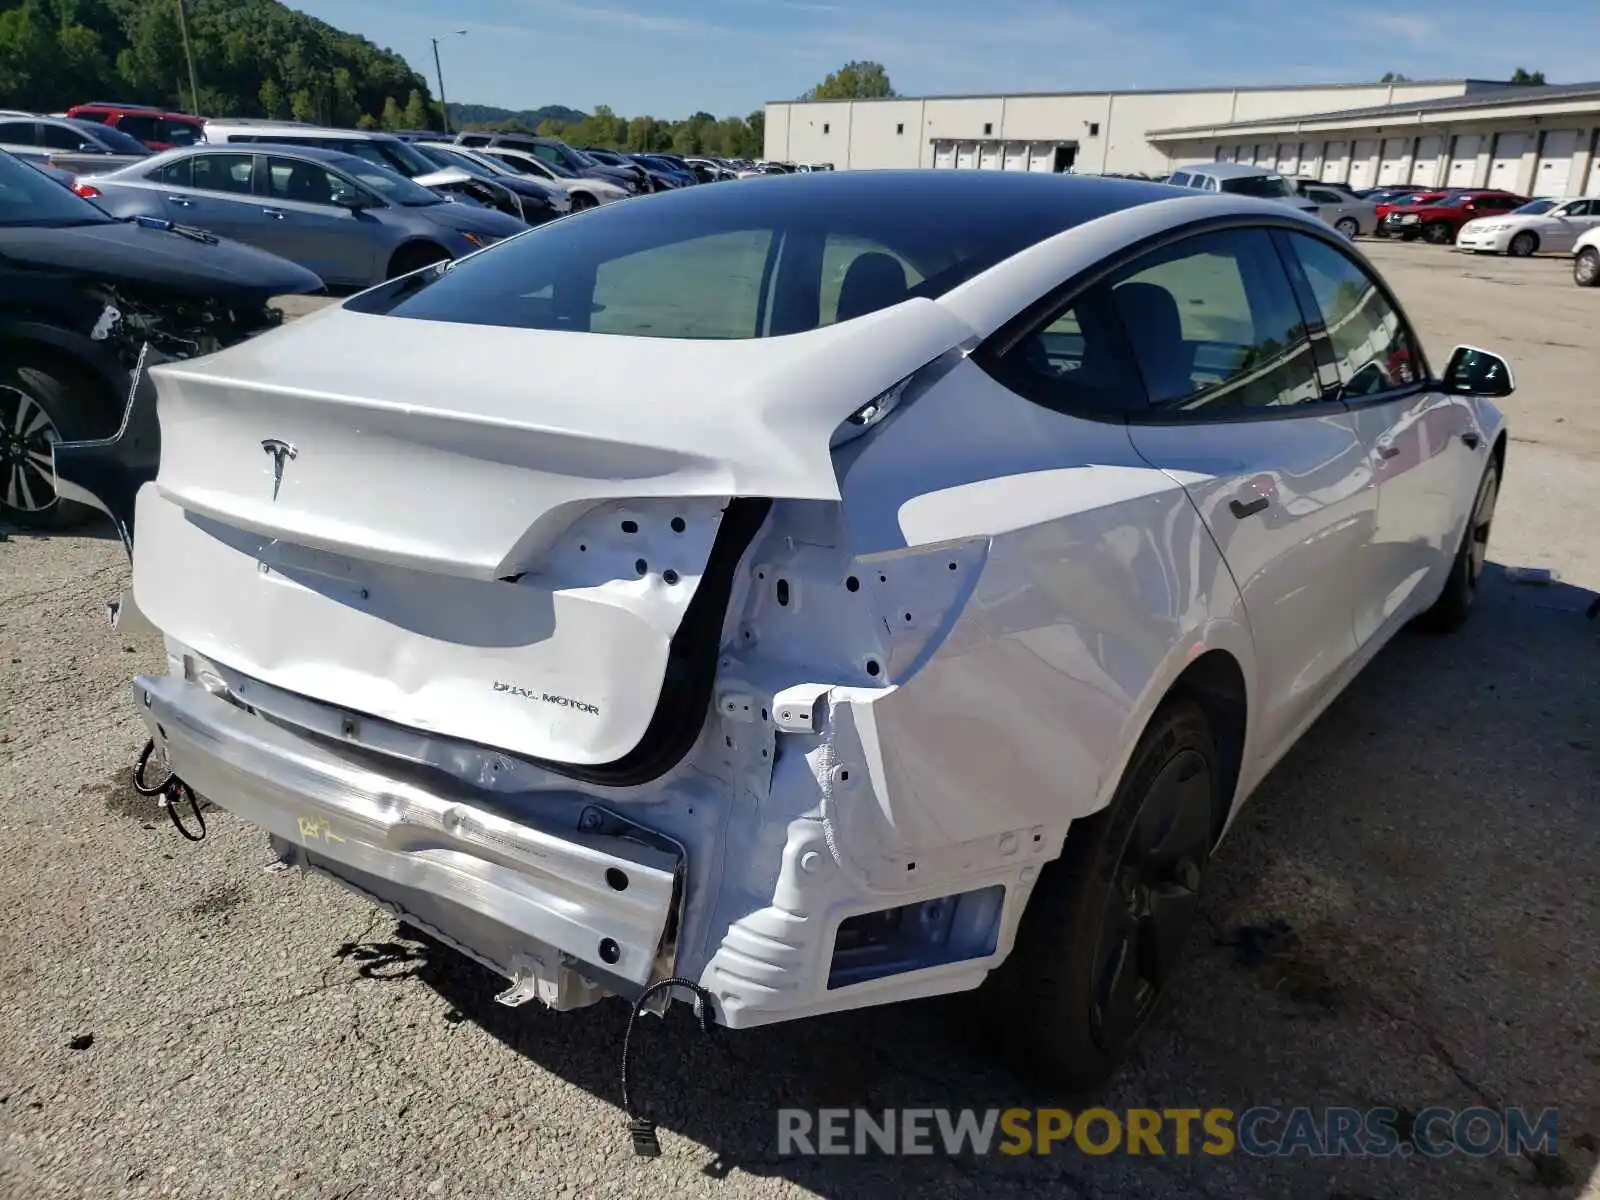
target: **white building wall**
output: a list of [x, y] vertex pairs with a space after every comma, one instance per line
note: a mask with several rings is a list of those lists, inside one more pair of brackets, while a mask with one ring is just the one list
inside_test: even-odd
[[932, 166], [930, 143], [925, 133], [924, 100], [906, 100], [854, 104], [851, 108], [849, 156], [845, 159], [830, 159], [822, 155], [788, 155], [792, 161], [832, 161], [837, 169], [870, 165], [882, 168], [912, 168]]

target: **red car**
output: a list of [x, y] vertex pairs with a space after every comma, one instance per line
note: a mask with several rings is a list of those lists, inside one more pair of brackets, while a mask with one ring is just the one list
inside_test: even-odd
[[1414, 198], [1416, 202], [1392, 207], [1382, 216], [1380, 227], [1386, 236], [1398, 236], [1408, 241], [1420, 236], [1433, 244], [1452, 244], [1461, 226], [1471, 219], [1508, 212], [1527, 203], [1527, 198], [1495, 189], [1460, 189]]
[[1448, 191], [1438, 190], [1415, 190], [1390, 194], [1390, 199], [1378, 202], [1375, 206], [1376, 234], [1380, 237], [1390, 236], [1385, 227], [1385, 219], [1388, 213], [1398, 207], [1406, 205], [1435, 201], [1448, 195]]
[[69, 118], [93, 121], [114, 127], [135, 138], [151, 149], [157, 151], [192, 145], [204, 140], [204, 122], [202, 118], [152, 107], [108, 102], [95, 102], [72, 107], [66, 112]]

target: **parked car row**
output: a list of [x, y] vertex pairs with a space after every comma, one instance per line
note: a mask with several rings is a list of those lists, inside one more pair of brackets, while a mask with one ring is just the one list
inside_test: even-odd
[[1572, 255], [1575, 282], [1581, 286], [1600, 286], [1600, 197], [1527, 197], [1495, 188], [1452, 188], [1380, 187], [1357, 191], [1342, 183], [1284, 176], [1267, 168], [1248, 164], [1219, 162], [1185, 166], [1165, 179], [1169, 184], [1212, 192], [1224, 192], [1280, 199], [1315, 214], [1349, 238], [1369, 236], [1452, 245], [1463, 251], [1524, 257], [1539, 253]]

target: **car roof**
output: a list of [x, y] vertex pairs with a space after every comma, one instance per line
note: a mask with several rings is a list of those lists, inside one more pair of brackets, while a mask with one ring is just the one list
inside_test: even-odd
[[376, 165], [367, 160], [340, 150], [325, 147], [263, 141], [235, 144], [205, 142], [164, 152], [140, 165], [147, 167], [153, 163], [164, 163], [208, 153], [246, 154], [263, 153], [303, 158], [336, 166], [352, 164], [368, 167]]
[[229, 121], [225, 124], [221, 122], [208, 122], [208, 131], [214, 124], [217, 129], [229, 132], [241, 132], [256, 135], [279, 133], [292, 137], [309, 137], [332, 138], [350, 141], [384, 141], [397, 142], [402, 140], [387, 132], [372, 130], [355, 130], [321, 126], [267, 122]]
[[1274, 169], [1256, 165], [1224, 162], [1212, 162], [1175, 167], [1173, 173], [1202, 174], [1220, 179], [1266, 175], [1276, 175], [1280, 173]]

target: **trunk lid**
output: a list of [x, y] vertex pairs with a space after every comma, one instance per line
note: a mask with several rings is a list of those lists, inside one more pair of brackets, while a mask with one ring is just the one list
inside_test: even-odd
[[732, 572], [755, 527], [736, 497], [837, 499], [829, 441], [842, 420], [882, 391], [971, 334], [937, 304], [921, 300], [812, 333], [744, 342], [692, 342], [424, 322], [330, 309], [210, 357], [155, 368], [162, 447], [159, 477], [139, 494], [133, 589], [139, 609], [171, 638], [241, 673], [355, 712], [557, 763], [595, 769], [630, 760], [648, 739], [668, 675], [681, 676], [689, 656], [713, 663]]

